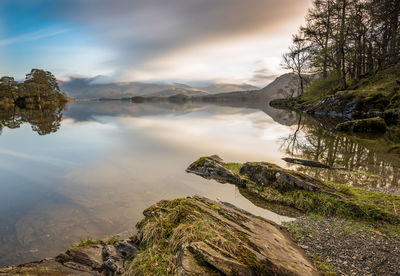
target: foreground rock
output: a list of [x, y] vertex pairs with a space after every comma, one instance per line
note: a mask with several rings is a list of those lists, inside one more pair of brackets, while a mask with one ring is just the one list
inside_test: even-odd
[[145, 211], [146, 218], [138, 224], [137, 242], [146, 247], [134, 260], [129, 272], [136, 275], [156, 275], [163, 271], [164, 273], [182, 275], [319, 275], [313, 264], [305, 255], [302, 249], [295, 244], [284, 228], [274, 223], [252, 215], [248, 212], [206, 199], [207, 198], [193, 197], [195, 198], [180, 199], [172, 201], [163, 201], [151, 207]]
[[319, 273], [305, 253], [294, 241], [286, 230], [277, 224], [252, 215], [231, 205], [227, 206], [204, 198], [196, 197], [169, 201], [162, 201], [144, 211], [145, 218], [138, 225], [138, 234], [134, 238], [124, 241], [112, 240], [105, 242], [86, 241], [54, 258], [50, 258], [46, 260], [0, 269], [0, 275], [319, 275]]
[[116, 241], [112, 244], [104, 242], [87, 240], [70, 249], [54, 258], [49, 258], [38, 262], [34, 262], [12, 267], [0, 268], [0, 275], [120, 275], [124, 273], [126, 265], [130, 262], [137, 252], [136, 248], [131, 241]]

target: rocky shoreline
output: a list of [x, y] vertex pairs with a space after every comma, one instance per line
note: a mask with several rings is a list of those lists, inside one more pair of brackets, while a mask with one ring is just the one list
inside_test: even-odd
[[319, 269], [326, 274], [335, 275], [400, 275], [400, 236], [396, 235], [390, 235], [375, 229], [373, 225], [367, 226], [356, 222], [338, 218], [331, 217], [327, 218], [315, 217], [301, 217], [290, 223], [284, 223], [301, 248], [305, 249], [308, 255], [315, 260]]
[[[267, 162], [227, 163], [217, 156], [199, 158], [187, 168], [187, 172], [223, 183], [235, 184], [241, 193], [256, 205], [272, 204], [283, 207], [272, 210], [278, 213], [292, 210], [297, 219], [282, 226], [261, 217], [257, 217], [228, 203], [218, 202], [197, 196], [160, 202], [143, 211], [144, 217], [137, 225], [137, 235], [121, 241], [114, 237], [104, 241], [88, 240], [82, 241], [57, 257], [20, 265], [0, 268], [0, 275], [322, 275], [400, 275], [400, 218], [397, 212], [400, 208], [400, 196], [373, 192], [336, 184], [330, 184], [297, 172], [281, 168]], [[293, 160], [300, 163], [305, 160]], [[317, 166], [324, 164], [311, 164]]]
[[298, 246], [283, 227], [265, 219], [253, 215], [243, 210], [201, 197], [191, 197], [169, 201], [162, 201], [143, 211], [145, 217], [137, 226], [138, 231], [137, 235], [127, 240], [122, 241], [112, 238], [107, 241], [96, 241], [90, 240], [84, 241], [56, 257], [17, 266], [13, 266], [0, 269], [0, 275], [320, 275], [318, 271], [302, 249]]
[[[323, 275], [399, 275], [400, 267], [400, 225], [397, 211], [400, 203], [400, 196], [396, 195], [379, 193], [341, 185], [334, 185], [330, 187], [329, 193], [325, 193], [327, 189], [317, 180], [302, 176], [294, 171], [286, 170], [269, 163], [247, 163], [243, 164], [227, 163], [216, 157], [205, 157], [198, 160], [190, 166], [187, 171], [222, 182], [227, 182], [237, 185], [241, 193], [250, 200], [275, 201], [276, 204], [282, 204], [300, 211], [303, 215], [297, 217], [295, 221], [284, 224], [300, 247], [304, 249]], [[394, 220], [378, 215], [379, 211], [391, 216]], [[321, 201], [320, 193], [324, 197], [331, 197], [326, 201]], [[320, 188], [310, 188], [309, 184], [316, 186]], [[328, 210], [324, 209], [328, 204]], [[368, 213], [375, 208], [374, 212]], [[247, 196], [251, 193], [252, 197]]]

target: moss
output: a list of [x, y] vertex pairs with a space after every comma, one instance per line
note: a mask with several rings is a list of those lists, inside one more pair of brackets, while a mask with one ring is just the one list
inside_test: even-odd
[[193, 163], [194, 165], [199, 166], [204, 166], [204, 163], [207, 157], [201, 157]]
[[93, 238], [89, 237], [88, 238], [84, 240], [82, 239], [77, 243], [71, 246], [74, 247], [83, 247], [95, 245], [101, 244], [101, 241], [92, 239]]
[[313, 259], [316, 266], [323, 275], [330, 276], [338, 275], [338, 273], [337, 271], [330, 262], [327, 261], [327, 258], [320, 255], [316, 253], [313, 254]]
[[298, 227], [296, 227], [288, 223], [286, 223], [284, 222], [283, 224], [286, 228], [296, 240], [299, 240], [303, 235], [303, 234], [302, 230]]
[[349, 121], [341, 123], [339, 123], [336, 127], [337, 130], [341, 131], [350, 132], [371, 133], [383, 133], [387, 131], [387, 126], [384, 119], [383, 119], [379, 117], [374, 117], [376, 118], [372, 118], [357, 120]]
[[239, 171], [242, 166], [242, 164], [240, 163], [227, 163], [223, 166], [226, 168], [232, 171], [233, 173], [238, 174], [239, 174]]
[[222, 209], [219, 207], [220, 206], [214, 205], [209, 206], [213, 209], [218, 210]]
[[112, 237], [110, 238], [105, 242], [110, 245], [114, 245], [116, 243], [120, 241], [119, 239], [115, 237]]

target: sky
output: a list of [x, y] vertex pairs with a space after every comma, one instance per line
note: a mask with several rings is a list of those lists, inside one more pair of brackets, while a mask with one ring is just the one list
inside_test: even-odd
[[203, 82], [247, 83], [262, 86], [284, 72], [280, 66], [282, 55], [290, 44], [292, 36], [304, 22], [304, 17], [311, 4], [311, 0], [0, 0], [0, 75], [10, 75], [20, 79], [33, 68], [39, 68], [51, 71], [61, 80], [67, 80], [70, 76], [92, 77], [101, 75], [100, 82], [125, 82], [129, 81], [198, 83]]

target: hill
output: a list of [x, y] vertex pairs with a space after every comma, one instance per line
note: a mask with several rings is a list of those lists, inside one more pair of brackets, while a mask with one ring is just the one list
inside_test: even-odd
[[207, 94], [206, 92], [183, 84], [176, 83], [171, 85], [167, 84], [148, 83], [138, 82], [112, 83], [96, 83], [96, 77], [93, 78], [72, 78], [68, 81], [64, 82], [60, 82], [60, 86], [63, 91], [67, 92], [69, 96], [77, 98], [95, 99], [98, 98], [124, 98], [138, 96], [155, 96], [166, 97], [178, 94], [190, 95], [190, 96]]

